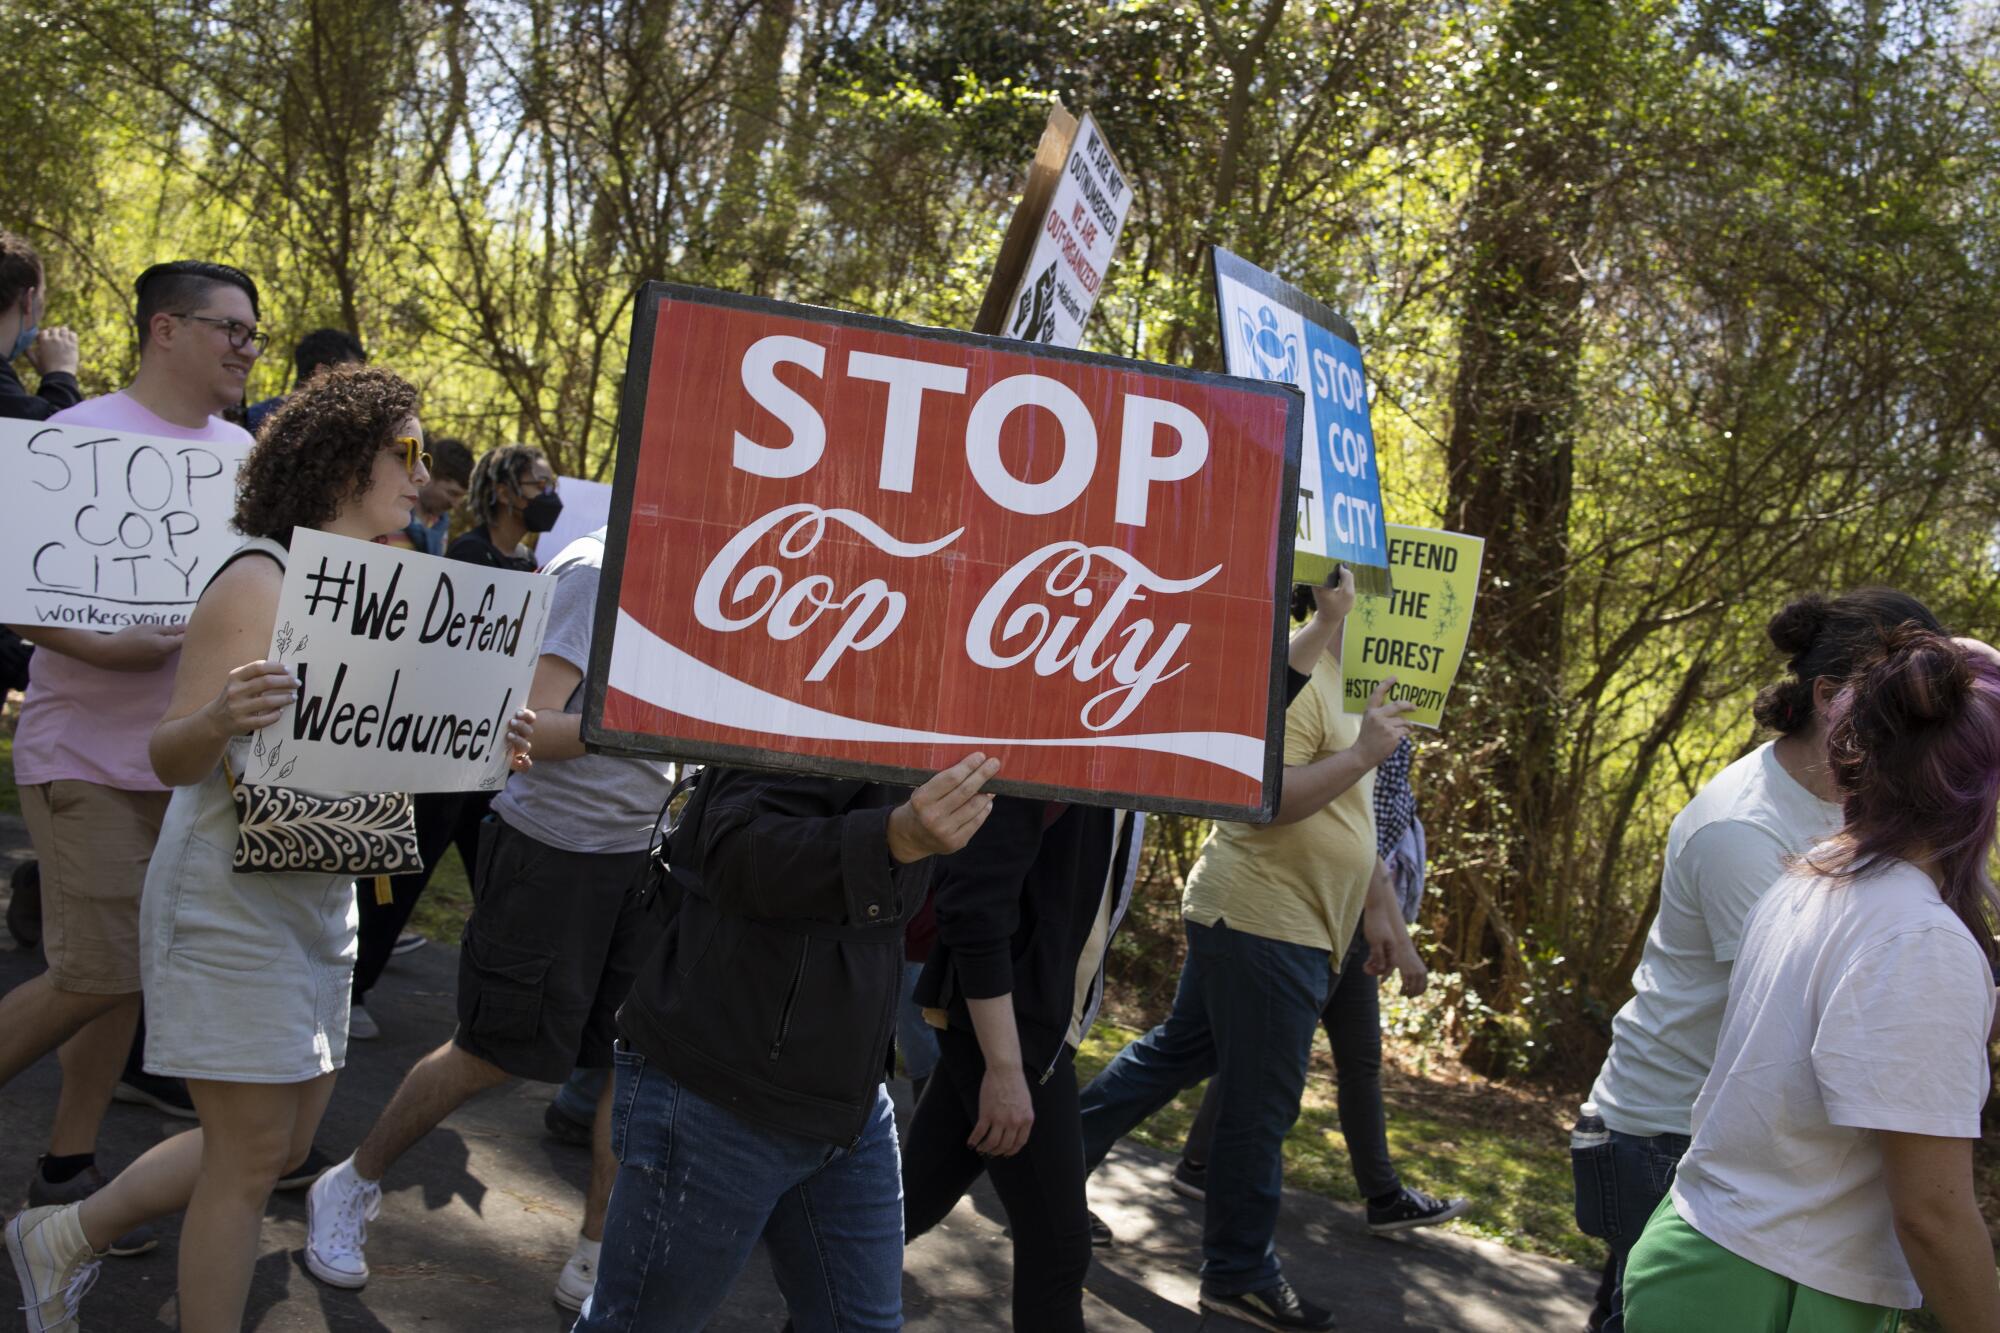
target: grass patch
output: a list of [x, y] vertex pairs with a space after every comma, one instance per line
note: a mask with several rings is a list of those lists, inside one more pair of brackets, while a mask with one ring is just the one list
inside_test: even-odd
[[[1440, 1073], [1437, 1053], [1406, 1053], [1385, 1042], [1383, 1088], [1392, 1158], [1406, 1182], [1440, 1195], [1471, 1197], [1475, 1207], [1447, 1228], [1593, 1268], [1602, 1264], [1603, 1246], [1575, 1230], [1567, 1138], [1568, 1099], [1547, 1090], [1515, 1088], [1447, 1070]], [[1307, 1083], [1301, 1114], [1284, 1147], [1286, 1184], [1350, 1203], [1361, 1203], [1339, 1126], [1330, 1054], [1322, 1034], [1315, 1043], [1313, 1076]], [[1177, 1154], [1200, 1103], [1201, 1087], [1185, 1092], [1132, 1133], [1133, 1140]], [[1140, 1032], [1100, 1021], [1078, 1056], [1078, 1078], [1085, 1082]]]
[[467, 869], [455, 847], [450, 847], [436, 866], [424, 892], [418, 900], [406, 928], [423, 935], [435, 943], [457, 946], [465, 922], [472, 910], [472, 900]]

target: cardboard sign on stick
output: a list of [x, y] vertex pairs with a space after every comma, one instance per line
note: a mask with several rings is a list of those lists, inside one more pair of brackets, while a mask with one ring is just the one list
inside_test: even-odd
[[1088, 113], [1077, 121], [1056, 104], [1030, 174], [1029, 185], [1014, 220], [974, 330], [1063, 347], [1078, 347], [1134, 198], [1129, 183], [1100, 128]]
[[253, 740], [253, 760], [241, 778], [252, 783], [330, 792], [432, 792], [499, 789], [508, 774], [507, 723], [526, 700], [547, 622], [552, 577], [476, 565], [301, 528], [294, 531], [269, 657], [288, 666], [301, 684], [299, 700]]
[[0, 420], [0, 456], [8, 459], [8, 482], [0, 499], [0, 622], [112, 632], [133, 624], [184, 624], [212, 574], [242, 540], [232, 529], [237, 474], [250, 442], [224, 443], [132, 434], [92, 427]]
[[1282, 767], [1282, 651], [1302, 402], [1296, 389], [666, 284], [648, 284], [639, 296], [621, 416], [614, 499], [585, 704], [585, 740], [597, 749], [911, 783], [981, 749], [1004, 760], [998, 789], [1055, 799], [1246, 818], [1269, 817]]
[[1329, 307], [1218, 246], [1212, 250], [1226, 364], [1231, 374], [1297, 385], [1307, 396], [1306, 442], [1302, 457], [1296, 547], [1296, 579], [1302, 583], [1323, 583], [1339, 563], [1353, 569], [1359, 593], [1387, 594], [1391, 586], [1381, 489], [1361, 353], [1353, 327]]
[[1432, 729], [1439, 727], [1448, 696], [1463, 659], [1478, 589], [1484, 539], [1447, 531], [1389, 524], [1386, 534], [1395, 591], [1386, 597], [1359, 596], [1343, 630], [1344, 708], [1347, 713], [1364, 713], [1369, 697], [1387, 675], [1396, 677], [1390, 698], [1414, 702], [1415, 710], [1404, 715], [1410, 722]]

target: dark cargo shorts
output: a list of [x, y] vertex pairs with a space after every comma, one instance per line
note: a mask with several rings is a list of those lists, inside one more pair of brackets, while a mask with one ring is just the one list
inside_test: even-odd
[[582, 853], [555, 848], [491, 816], [482, 824], [473, 884], [474, 907], [463, 933], [457, 993], [457, 1046], [516, 1077], [549, 1082], [565, 1081], [573, 1068], [609, 1068], [613, 1062], [616, 1013], [664, 928], [664, 912], [648, 891], [647, 852]]

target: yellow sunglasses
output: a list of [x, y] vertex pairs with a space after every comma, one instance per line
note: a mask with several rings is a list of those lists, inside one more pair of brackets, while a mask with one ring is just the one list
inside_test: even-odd
[[407, 471], [414, 475], [420, 461], [426, 473], [432, 469], [432, 455], [421, 450], [422, 441], [418, 437], [408, 436], [394, 437], [393, 443], [402, 447]]

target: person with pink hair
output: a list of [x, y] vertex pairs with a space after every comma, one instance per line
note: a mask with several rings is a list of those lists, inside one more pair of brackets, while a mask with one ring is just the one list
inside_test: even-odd
[[1987, 1052], [1995, 1015], [1992, 857], [2000, 792], [2000, 665], [1989, 649], [1906, 624], [1850, 678], [1828, 708], [1828, 755], [1844, 818], [1839, 832], [1798, 859], [1751, 912], [1734, 969], [1715, 1061], [1694, 1107], [1692, 1144], [1625, 1268], [1624, 1319], [1629, 1332], [1791, 1330], [1844, 1333], [1895, 1329], [1900, 1310], [1925, 1304], [1949, 1333], [2000, 1329], [1994, 1251], [1974, 1194], [1973, 1150], [1990, 1081]]

